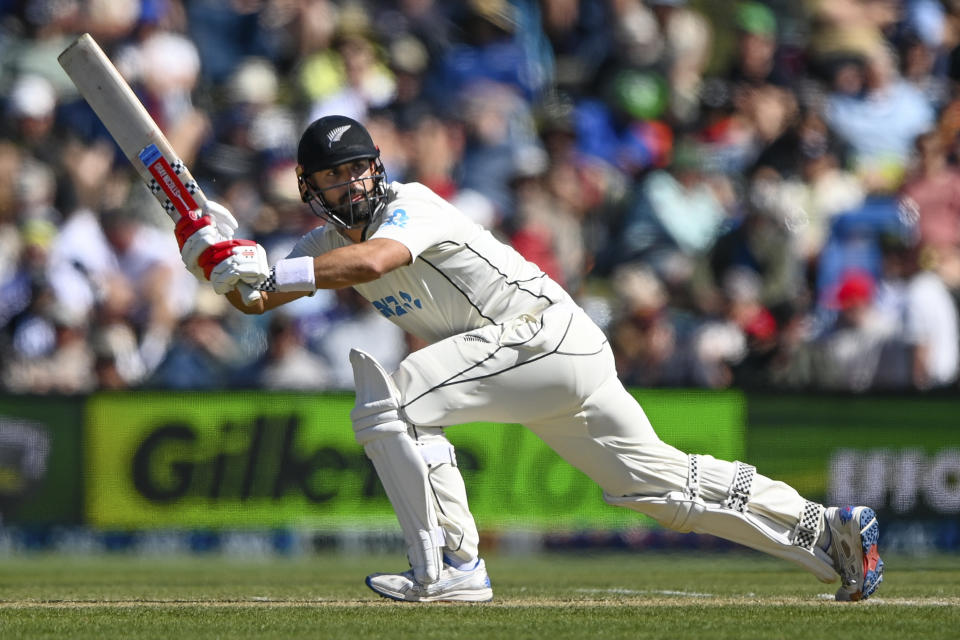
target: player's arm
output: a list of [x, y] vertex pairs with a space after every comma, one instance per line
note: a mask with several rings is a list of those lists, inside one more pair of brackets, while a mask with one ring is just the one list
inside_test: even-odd
[[246, 314], [257, 315], [302, 297], [309, 295], [309, 292], [271, 292], [261, 291], [260, 299], [254, 301], [249, 305], [246, 304], [237, 289], [226, 293], [227, 300], [237, 309]]
[[375, 238], [366, 241], [335, 249], [313, 259], [313, 268], [314, 284], [316, 289], [333, 289], [342, 288], [376, 280], [385, 274], [411, 262], [411, 253], [406, 246], [395, 240], [383, 238]]
[[376, 238], [370, 240], [338, 248], [314, 257], [287, 258], [274, 265], [271, 280], [262, 291], [262, 299], [247, 306], [236, 291], [227, 294], [228, 300], [239, 310], [249, 314], [259, 314], [309, 294], [318, 289], [337, 289], [372, 281], [395, 269], [408, 264], [412, 261], [411, 253], [405, 245], [392, 239]]

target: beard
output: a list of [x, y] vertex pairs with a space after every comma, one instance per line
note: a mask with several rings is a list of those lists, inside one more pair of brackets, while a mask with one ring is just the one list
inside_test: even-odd
[[352, 225], [362, 221], [370, 220], [373, 209], [373, 205], [366, 195], [363, 199], [351, 203], [350, 198], [358, 194], [348, 192], [341, 200], [339, 204], [332, 209], [334, 214], [342, 220]]

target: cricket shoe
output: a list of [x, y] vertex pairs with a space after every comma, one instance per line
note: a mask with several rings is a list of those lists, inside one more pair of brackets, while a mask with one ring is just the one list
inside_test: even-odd
[[486, 602], [492, 600], [493, 595], [490, 581], [486, 571], [484, 562], [481, 558], [473, 569], [461, 570], [445, 564], [437, 581], [428, 585], [422, 585], [416, 581], [412, 569], [398, 574], [372, 574], [366, 578], [367, 586], [383, 597], [410, 602], [439, 602], [444, 601], [467, 602]]
[[827, 551], [832, 557], [842, 583], [835, 596], [837, 601], [859, 601], [872, 595], [883, 579], [883, 563], [878, 552], [879, 527], [874, 510], [865, 506], [847, 507], [831, 507], [826, 510], [825, 517], [831, 538]]

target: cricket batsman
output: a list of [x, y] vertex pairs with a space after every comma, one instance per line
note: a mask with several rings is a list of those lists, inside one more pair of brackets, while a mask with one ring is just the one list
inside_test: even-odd
[[[602, 487], [605, 501], [646, 514], [672, 530], [712, 534], [796, 563], [824, 582], [841, 581], [836, 599], [856, 601], [871, 596], [882, 580], [883, 564], [877, 552], [879, 528], [873, 509], [863, 506], [828, 507], [805, 499], [789, 486], [759, 474], [752, 465], [682, 452], [659, 440], [643, 410], [617, 379], [612, 351], [604, 334], [564, 290], [535, 266], [422, 184], [388, 182], [377, 146], [361, 123], [343, 116], [326, 116], [311, 123], [299, 140], [297, 176], [302, 198], [326, 224], [305, 234], [287, 257], [269, 268], [263, 260], [221, 263], [206, 276], [241, 312], [259, 314], [321, 289], [353, 287], [391, 321], [430, 345], [407, 356], [396, 371], [388, 372], [370, 355], [356, 348], [349, 354], [355, 377], [356, 403], [350, 415], [355, 436], [374, 466], [398, 518], [407, 547], [409, 571], [368, 575], [365, 583], [380, 596], [405, 601], [489, 601], [493, 594], [454, 449], [443, 433], [447, 426], [476, 421], [521, 423]], [[241, 281], [259, 287], [261, 299], [247, 306], [235, 288]], [[185, 256], [186, 266], [195, 272], [200, 239]], [[215, 224], [230, 214], [217, 205], [207, 220]], [[219, 235], [208, 234], [214, 246]]]

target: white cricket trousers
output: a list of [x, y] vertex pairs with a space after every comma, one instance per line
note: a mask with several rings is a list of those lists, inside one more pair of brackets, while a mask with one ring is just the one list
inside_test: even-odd
[[[688, 482], [688, 455], [660, 440], [641, 407], [617, 379], [612, 353], [604, 333], [575, 305], [553, 305], [539, 316], [523, 315], [501, 325], [492, 325], [451, 337], [410, 354], [392, 375], [401, 393], [405, 417], [420, 437], [443, 437], [441, 427], [477, 421], [521, 423], [534, 432], [559, 455], [598, 483], [609, 497], [660, 497], [685, 488]], [[441, 525], [459, 542], [453, 555], [476, 556], [477, 536], [458, 469], [444, 464], [443, 471], [432, 479], [441, 509], [457, 526]], [[789, 528], [795, 527], [806, 502], [792, 487], [757, 474], [754, 478], [748, 509]], [[700, 455], [699, 468], [702, 499], [714, 502], [725, 500], [736, 473], [735, 464]], [[617, 503], [644, 512], [643, 504], [626, 501]]]

